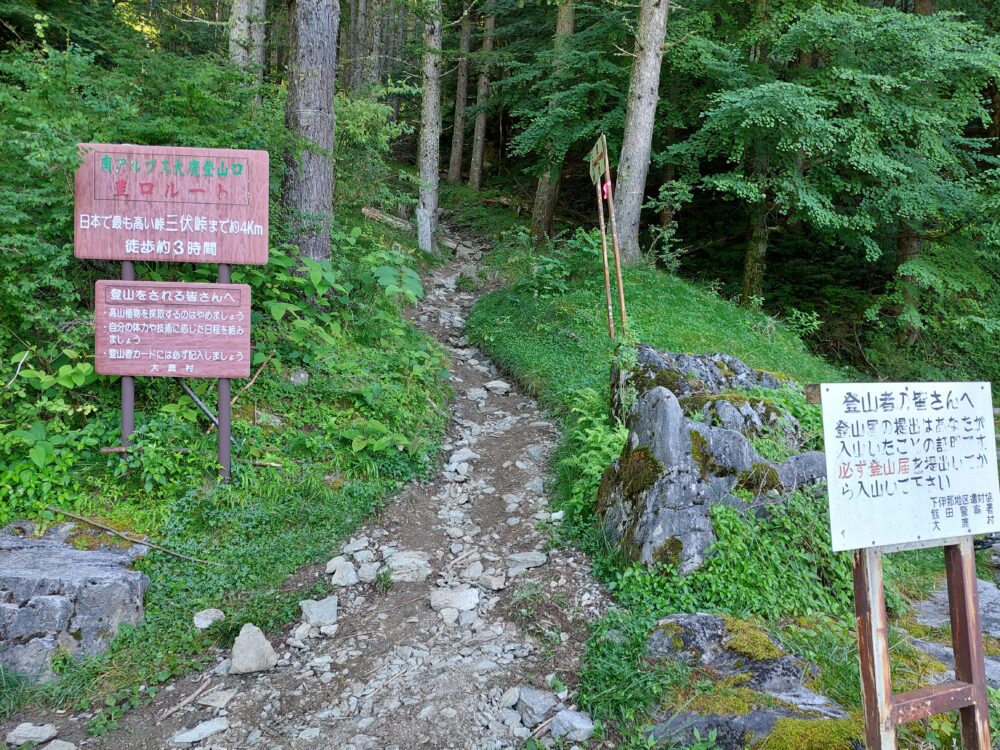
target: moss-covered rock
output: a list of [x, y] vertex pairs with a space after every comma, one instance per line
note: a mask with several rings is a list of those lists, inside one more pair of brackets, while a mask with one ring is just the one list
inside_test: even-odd
[[663, 465], [655, 458], [647, 447], [642, 446], [631, 451], [626, 451], [619, 460], [616, 478], [626, 499], [633, 501], [645, 490], [652, 486], [660, 476], [664, 469]]
[[847, 719], [819, 721], [810, 719], [782, 718], [777, 721], [770, 735], [762, 741], [750, 746], [755, 750], [856, 750], [859, 746], [858, 741], [863, 735], [863, 726], [860, 720], [855, 718]]
[[766, 661], [780, 658], [786, 653], [777, 646], [768, 633], [760, 625], [730, 617], [724, 617], [725, 629], [726, 636], [724, 642], [725, 646], [733, 651], [754, 661]]
[[758, 497], [774, 491], [780, 491], [784, 488], [779, 477], [778, 472], [774, 466], [762, 462], [753, 464], [750, 469], [740, 473], [734, 489], [743, 489], [751, 492]]

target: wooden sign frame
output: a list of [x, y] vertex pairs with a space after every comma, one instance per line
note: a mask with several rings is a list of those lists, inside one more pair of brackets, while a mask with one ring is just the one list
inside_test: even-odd
[[[74, 253], [77, 258], [121, 261], [121, 280], [136, 281], [135, 261], [218, 263], [218, 284], [231, 284], [230, 264], [267, 264], [269, 235], [269, 154], [265, 151], [115, 144], [82, 143], [77, 145], [84, 159], [75, 176], [74, 203]], [[220, 376], [218, 383], [218, 414], [212, 420], [218, 427], [218, 460], [221, 480], [228, 481], [231, 476], [231, 380]], [[116, 452], [129, 452], [135, 425], [135, 375], [121, 375], [121, 447]], [[199, 407], [208, 410], [196, 397]]]
[[[858, 549], [853, 551], [853, 579], [866, 746], [868, 750], [897, 750], [897, 726], [954, 710], [959, 710], [963, 750], [991, 750], [988, 702], [973, 537], [964, 537]], [[883, 554], [944, 546], [944, 552], [956, 679], [898, 694], [893, 692], [890, 668], [887, 615], [882, 560]], [[821, 404], [820, 385], [806, 386], [807, 403]]]

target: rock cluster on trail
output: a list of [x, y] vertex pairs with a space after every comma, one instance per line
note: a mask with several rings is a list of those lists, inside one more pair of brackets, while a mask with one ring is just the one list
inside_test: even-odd
[[44, 537], [20, 536], [0, 532], [0, 651], [0, 667], [41, 680], [52, 677], [51, 660], [60, 651], [76, 657], [101, 653], [122, 624], [138, 624], [144, 617], [143, 599], [149, 581], [145, 574], [129, 569], [132, 562], [145, 551], [145, 547], [79, 550], [64, 542], [74, 527], [67, 525], [52, 528]]
[[[676, 566], [681, 575], [696, 570], [704, 561], [704, 554], [715, 539], [711, 523], [711, 508], [722, 503], [743, 509], [776, 501], [781, 493], [825, 479], [825, 457], [816, 451], [799, 454], [778, 465], [759, 456], [747, 435], [755, 432], [734, 415], [741, 413], [730, 403], [739, 401], [738, 395], [712, 402], [714, 408], [735, 409], [732, 419], [742, 429], [731, 429], [688, 417], [675, 392], [659, 384], [642, 391], [628, 416], [629, 436], [623, 453], [604, 474], [598, 497], [606, 528], [613, 539], [620, 542], [631, 557], [646, 563], [661, 562]], [[650, 372], [650, 362], [685, 368], [683, 377], [674, 378], [676, 369], [664, 369], [648, 382], [670, 381], [684, 393], [708, 393], [717, 388], [739, 384], [777, 386], [776, 378], [753, 370], [739, 361], [722, 355], [698, 358], [687, 355], [665, 355], [647, 347], [640, 347], [640, 365]], [[771, 422], [795, 433], [799, 426], [778, 407], [768, 403], [765, 408]], [[743, 405], [760, 422], [758, 412], [745, 401]], [[725, 376], [717, 367], [725, 364]], [[672, 373], [671, 379], [662, 377], [662, 373]], [[755, 499], [747, 503], [747, 492]]]
[[724, 697], [713, 703], [711, 690], [705, 689], [678, 711], [667, 713], [649, 731], [654, 739], [683, 745], [693, 741], [695, 729], [705, 738], [714, 729], [720, 750], [742, 750], [750, 742], [757, 742], [769, 736], [781, 719], [813, 721], [849, 721], [848, 714], [837, 704], [805, 686], [816, 673], [815, 668], [785, 652], [765, 630], [751, 624], [707, 614], [679, 614], [662, 619], [647, 641], [648, 658], [655, 661], [670, 660], [679, 661], [710, 675]]

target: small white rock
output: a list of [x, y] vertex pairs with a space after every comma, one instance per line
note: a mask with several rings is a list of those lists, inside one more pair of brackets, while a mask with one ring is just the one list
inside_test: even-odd
[[430, 601], [432, 609], [439, 612], [447, 608], [453, 608], [461, 612], [473, 610], [479, 605], [479, 591], [475, 589], [439, 589], [431, 592]]
[[338, 596], [331, 596], [321, 600], [305, 600], [298, 602], [303, 614], [303, 621], [311, 627], [322, 627], [336, 624], [338, 616]]
[[207, 738], [215, 734], [225, 731], [229, 728], [229, 723], [227, 718], [216, 718], [201, 723], [189, 730], [177, 732], [170, 740], [171, 744], [176, 745], [185, 745], [198, 743]]
[[210, 608], [198, 612], [193, 615], [193, 626], [199, 630], [205, 630], [215, 623], [225, 619], [225, 614], [220, 610], [216, 608]]
[[6, 742], [13, 747], [19, 747], [31, 743], [39, 744], [55, 738], [58, 732], [54, 724], [35, 725], [30, 723], [21, 723], [6, 735]]

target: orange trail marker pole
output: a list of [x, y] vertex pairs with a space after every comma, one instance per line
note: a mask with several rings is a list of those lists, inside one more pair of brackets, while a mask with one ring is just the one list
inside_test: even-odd
[[628, 327], [619, 248], [615, 215], [611, 181], [611, 172], [606, 148], [604, 154], [605, 177], [607, 188], [607, 196], [615, 263], [619, 297], [619, 301], [623, 332], [627, 333]]
[[610, 277], [603, 202], [601, 193], [602, 187], [600, 181], [596, 184], [597, 200], [599, 212], [599, 224], [600, 228], [603, 259], [604, 283], [607, 306], [608, 320], [610, 338], [613, 342], [615, 338], [613, 307], [610, 284]]

